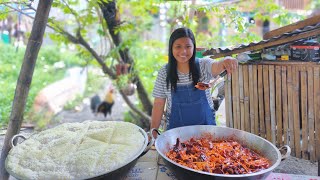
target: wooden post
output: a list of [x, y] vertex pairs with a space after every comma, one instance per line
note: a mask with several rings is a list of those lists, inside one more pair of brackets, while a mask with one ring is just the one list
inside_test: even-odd
[[28, 96], [30, 86], [38, 54], [42, 43], [43, 37], [48, 19], [49, 14], [53, 0], [45, 0], [39, 1], [36, 14], [31, 33], [27, 46], [25, 53], [23, 62], [19, 76], [16, 88], [15, 93], [9, 124], [5, 138], [4, 144], [1, 155], [0, 166], [0, 179], [5, 180], [9, 178], [9, 175], [5, 168], [5, 160], [11, 148], [10, 143], [11, 138], [16, 134], [19, 133], [23, 118], [23, 115], [27, 98]]

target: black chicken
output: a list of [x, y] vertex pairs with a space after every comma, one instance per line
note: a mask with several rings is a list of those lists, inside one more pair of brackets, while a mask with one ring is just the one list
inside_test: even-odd
[[97, 113], [103, 113], [106, 118], [107, 114], [110, 114], [111, 116], [111, 111], [114, 104], [114, 89], [112, 88], [110, 88], [106, 94], [104, 99], [100, 104], [97, 109]]
[[96, 115], [98, 107], [101, 103], [101, 99], [100, 99], [99, 95], [96, 94], [96, 95], [91, 98], [90, 101], [90, 107], [92, 111], [92, 113], [95, 113]]

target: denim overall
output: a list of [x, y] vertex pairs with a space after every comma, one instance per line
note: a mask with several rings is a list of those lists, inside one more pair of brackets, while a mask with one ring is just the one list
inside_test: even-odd
[[[195, 89], [192, 83], [188, 85], [177, 85], [176, 92], [172, 91], [172, 104], [171, 113], [169, 117], [169, 125], [168, 129], [170, 129], [184, 126], [195, 125], [216, 125], [215, 116], [215, 110], [211, 109], [208, 103], [206, 95], [204, 90]], [[196, 64], [199, 70], [199, 62], [196, 60]]]

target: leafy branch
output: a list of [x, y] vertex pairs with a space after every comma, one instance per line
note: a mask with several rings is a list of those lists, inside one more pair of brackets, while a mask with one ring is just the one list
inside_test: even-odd
[[[82, 30], [81, 25], [79, 20], [77, 20], [78, 24], [78, 26], [76, 29], [76, 34], [74, 35], [65, 30], [52, 18], [49, 20], [49, 24], [46, 25], [63, 36], [71, 42], [75, 44], [78, 44], [85, 48], [96, 60], [100, 66], [101, 66], [104, 73], [108, 75], [111, 79], [116, 80], [117, 76], [111, 68], [107, 66], [101, 56], [99, 56], [97, 52], [92, 48], [82, 35], [81, 32]], [[143, 112], [138, 109], [125, 94], [121, 89], [119, 91], [123, 98], [130, 108], [147, 122], [150, 121], [150, 116], [147, 115]], [[21, 10], [13, 7], [9, 5], [5, 5], [8, 7], [30, 18], [34, 19], [35, 18], [25, 13]], [[71, 10], [70, 6], [68, 6], [69, 11], [76, 17], [78, 17], [78, 15], [76, 15], [75, 11]], [[117, 48], [121, 48], [121, 46]], [[56, 3], [55, 6], [57, 5]]]

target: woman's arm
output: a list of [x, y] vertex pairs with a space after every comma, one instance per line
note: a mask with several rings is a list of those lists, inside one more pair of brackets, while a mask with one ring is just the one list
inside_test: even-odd
[[151, 120], [151, 124], [150, 129], [154, 128], [158, 129], [160, 125], [161, 120], [164, 112], [164, 108], [166, 100], [165, 98], [155, 98], [154, 101], [152, 112]]
[[215, 76], [219, 75], [223, 70], [227, 70], [227, 73], [230, 74], [233, 70], [237, 69], [238, 65], [238, 61], [236, 59], [229, 56], [226, 57], [222, 60], [212, 64], [211, 71], [212, 71], [212, 75]]

